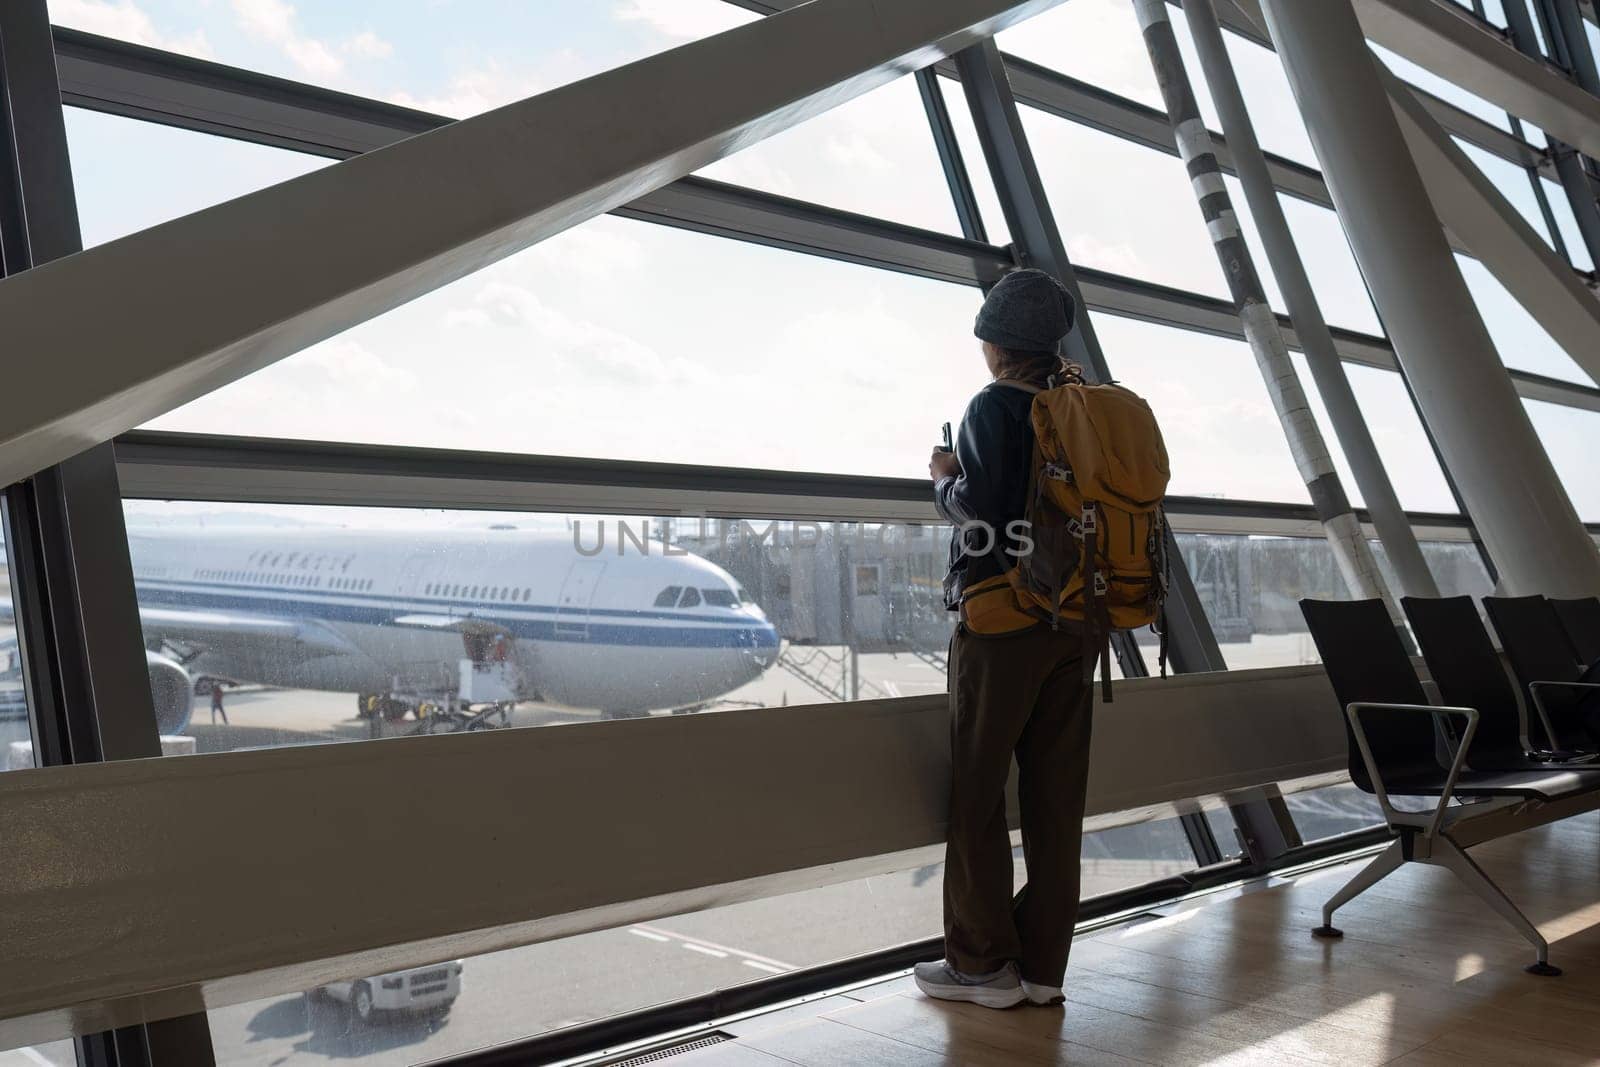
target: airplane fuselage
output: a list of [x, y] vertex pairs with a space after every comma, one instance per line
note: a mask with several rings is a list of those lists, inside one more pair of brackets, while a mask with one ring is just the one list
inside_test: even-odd
[[727, 573], [704, 559], [657, 542], [584, 555], [567, 532], [483, 529], [423, 533], [337, 529], [156, 527], [130, 530], [130, 546], [148, 643], [190, 648], [192, 671], [274, 686], [366, 693], [453, 693], [463, 657], [504, 659], [515, 667], [519, 697], [614, 712], [680, 707], [711, 700], [757, 677], [776, 660], [777, 632]]

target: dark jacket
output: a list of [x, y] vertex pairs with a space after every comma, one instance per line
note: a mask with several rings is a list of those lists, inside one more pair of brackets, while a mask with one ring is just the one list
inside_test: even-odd
[[983, 552], [989, 537], [982, 529], [972, 528], [963, 533], [961, 524], [981, 521], [994, 530], [998, 549], [1018, 546], [1015, 539], [1005, 537], [1006, 526], [1024, 516], [1034, 437], [1030, 416], [1033, 394], [1012, 384], [993, 382], [975, 395], [967, 407], [954, 445], [962, 474], [940, 480], [935, 486], [935, 504], [940, 514], [957, 527], [951, 539], [949, 573], [945, 581], [945, 605], [955, 611], [965, 587], [1003, 572], [1002, 562], [993, 551]]

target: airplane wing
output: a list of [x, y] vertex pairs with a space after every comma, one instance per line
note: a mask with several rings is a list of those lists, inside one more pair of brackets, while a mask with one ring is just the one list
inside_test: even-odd
[[353, 651], [349, 641], [332, 628], [315, 621], [246, 612], [140, 606], [140, 615], [145, 637], [171, 643], [193, 645], [209, 651], [225, 652], [230, 649], [247, 647], [258, 648], [264, 641], [292, 646], [303, 655], [339, 654]]

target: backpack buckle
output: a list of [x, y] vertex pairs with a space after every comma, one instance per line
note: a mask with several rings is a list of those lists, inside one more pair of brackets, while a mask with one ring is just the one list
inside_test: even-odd
[[1109, 589], [1107, 581], [1104, 575], [1097, 571], [1094, 576], [1093, 587], [1094, 596], [1098, 599], [1103, 598], [1108, 594]]
[[1073, 474], [1070, 468], [1057, 464], [1048, 462], [1042, 465], [1041, 472], [1045, 478], [1069, 484], [1073, 484]]
[[1082, 527], [1086, 535], [1087, 534], [1097, 533], [1097, 517], [1096, 510], [1093, 505], [1085, 505], [1082, 514]]

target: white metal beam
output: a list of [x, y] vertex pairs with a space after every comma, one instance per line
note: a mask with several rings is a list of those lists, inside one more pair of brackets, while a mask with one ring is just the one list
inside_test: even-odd
[[1380, 64], [1375, 64], [1388, 92], [1401, 129], [1441, 222], [1472, 252], [1596, 383], [1600, 385], [1600, 301], [1536, 232], [1435, 121], [1402, 80]]
[[431, 132], [10, 278], [0, 284], [8, 383], [0, 398], [0, 484], [11, 482], [419, 296], [985, 38], [1060, 0], [816, 0], [800, 7]]
[[1591, 156], [1600, 155], [1600, 100], [1588, 93], [1552, 65], [1520, 54], [1503, 36], [1448, 0], [1356, 0], [1355, 5], [1365, 36], [1422, 67], [1528, 121]]

